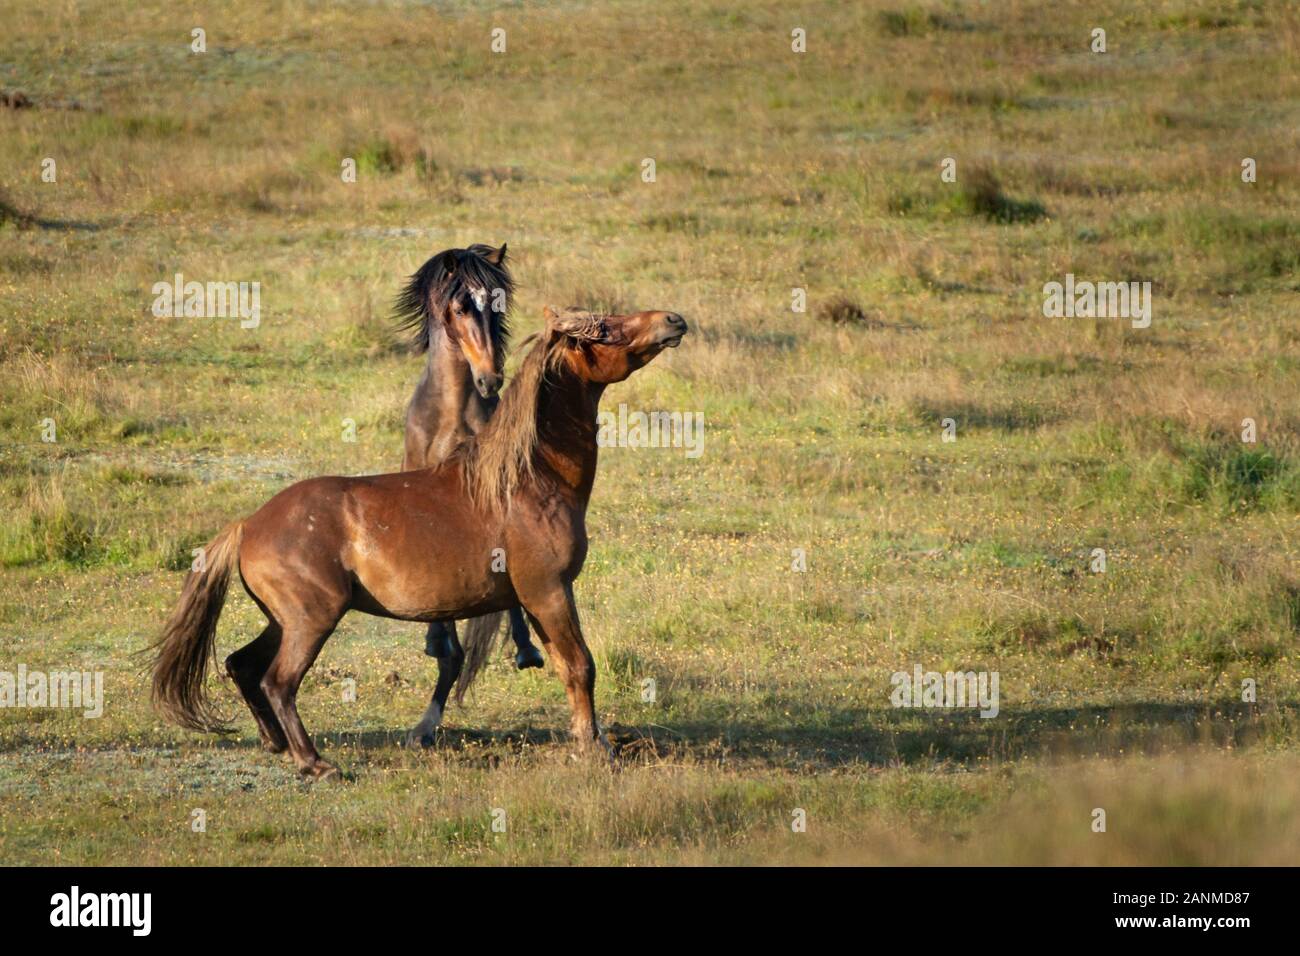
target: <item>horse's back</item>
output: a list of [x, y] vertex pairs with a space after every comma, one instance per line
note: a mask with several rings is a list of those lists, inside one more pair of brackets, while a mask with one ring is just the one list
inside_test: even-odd
[[[372, 596], [365, 610], [405, 617], [420, 617], [430, 608], [491, 601], [505, 582], [490, 572], [487, 556], [505, 544], [501, 520], [485, 520], [465, 492], [463, 471], [457, 460], [438, 468], [362, 477], [322, 477], [299, 482], [276, 495], [244, 522], [243, 568], [246, 583], [255, 594], [314, 594], [327, 604], [351, 604], [354, 590]], [[465, 553], [483, 554], [483, 562], [466, 562]]]

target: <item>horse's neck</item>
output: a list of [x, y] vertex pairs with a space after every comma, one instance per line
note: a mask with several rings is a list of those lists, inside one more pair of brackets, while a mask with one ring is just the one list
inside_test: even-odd
[[597, 463], [597, 410], [604, 386], [581, 380], [565, 369], [545, 386], [538, 403], [538, 441], [535, 453], [537, 463], [542, 464], [561, 484], [572, 489], [581, 508], [585, 509], [594, 483]]
[[463, 434], [485, 421], [492, 410], [473, 387], [471, 370], [463, 355], [440, 328], [431, 336], [427, 365], [412, 402], [411, 415], [435, 448], [458, 434]]

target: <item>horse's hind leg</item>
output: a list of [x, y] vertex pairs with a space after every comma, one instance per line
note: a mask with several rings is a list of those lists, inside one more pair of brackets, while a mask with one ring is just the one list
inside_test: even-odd
[[321, 759], [303, 725], [296, 708], [296, 698], [302, 679], [337, 623], [336, 619], [327, 626], [321, 627], [304, 623], [285, 627], [279, 649], [261, 682], [261, 688], [286, 735], [289, 752], [302, 775], [320, 778], [338, 775], [336, 766]]
[[407, 735], [407, 745], [429, 747], [435, 743], [435, 733], [441, 722], [449, 694], [462, 669], [464, 658], [464, 652], [456, 634], [454, 621], [448, 621], [447, 626], [448, 654], [437, 657], [439, 669], [438, 681], [430, 703], [422, 719]]
[[261, 686], [261, 681], [280, 646], [281, 632], [279, 625], [272, 621], [256, 639], [228, 656], [225, 661], [226, 672], [235, 683], [254, 717], [265, 749], [273, 753], [282, 753], [288, 746], [287, 738]]
[[544, 667], [544, 659], [539, 651], [531, 642], [529, 638], [529, 631], [520, 607], [516, 605], [508, 612], [511, 637], [516, 646], [515, 663], [517, 669], [540, 668]]

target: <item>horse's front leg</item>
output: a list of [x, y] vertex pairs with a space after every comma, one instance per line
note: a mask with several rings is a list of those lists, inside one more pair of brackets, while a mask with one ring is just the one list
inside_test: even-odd
[[592, 749], [600, 742], [608, 752], [609, 746], [597, 724], [594, 706], [595, 668], [592, 656], [583, 638], [571, 585], [559, 585], [553, 590], [525, 602], [525, 608], [534, 627], [540, 635], [557, 672], [564, 684], [571, 710], [571, 732], [579, 748], [585, 750]]

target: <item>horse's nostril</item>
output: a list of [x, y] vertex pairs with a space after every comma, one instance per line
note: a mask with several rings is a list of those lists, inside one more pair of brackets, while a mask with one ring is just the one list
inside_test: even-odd
[[667, 316], [667, 322], [674, 327], [682, 328], [686, 328], [686, 320], [679, 314], [672, 313]]

